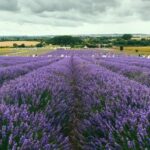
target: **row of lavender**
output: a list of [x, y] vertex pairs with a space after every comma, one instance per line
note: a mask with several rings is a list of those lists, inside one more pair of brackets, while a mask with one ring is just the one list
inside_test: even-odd
[[35, 61], [37, 61], [44, 58], [39, 58], [25, 57], [2, 57], [1, 55], [0, 60], [0, 67], [6, 67], [16, 65], [25, 63]]
[[[8, 82], [3, 83], [0, 89], [0, 149], [47, 149], [45, 150], [54, 149], [86, 149], [90, 150], [97, 149], [149, 149], [150, 145], [150, 90], [148, 86], [143, 85], [138, 82], [130, 80], [122, 75], [111, 71], [112, 69], [107, 67], [105, 63], [116, 64], [116, 60], [120, 61], [120, 57], [114, 58], [104, 58], [102, 53], [87, 51], [84, 52], [80, 51], [64, 51], [60, 51], [51, 53], [52, 58], [46, 63], [44, 68], [40, 66], [35, 69], [32, 69], [24, 74], [10, 78]], [[128, 63], [131, 58], [130, 58], [126, 58]], [[59, 57], [52, 59], [54, 55]], [[137, 60], [142, 64], [144, 62]]]
[[63, 120], [65, 120], [66, 108], [66, 102], [68, 97], [64, 95], [66, 95], [69, 89], [69, 87], [66, 82], [67, 67], [63, 67], [63, 65], [68, 64], [68, 60], [58, 61], [45, 67], [40, 68], [21, 77], [4, 84], [0, 89], [1, 93], [1, 104], [0, 108], [1, 120], [1, 129], [0, 133], [1, 139], [1, 149], [63, 149], [69, 149], [70, 146], [68, 137], [64, 135], [61, 130], [62, 130]]
[[141, 61], [134, 59], [127, 59], [123, 60], [123, 57], [120, 61], [120, 58], [111, 58], [99, 59], [83, 58], [85, 59], [96, 64], [104, 67], [110, 70], [126, 77], [132, 80], [134, 80], [140, 83], [149, 87], [150, 87], [150, 61], [141, 60]]

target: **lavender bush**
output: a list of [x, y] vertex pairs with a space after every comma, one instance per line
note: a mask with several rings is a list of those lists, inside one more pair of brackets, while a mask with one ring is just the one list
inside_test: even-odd
[[97, 150], [101, 149], [112, 150], [150, 150], [150, 99], [149, 76], [149, 60], [133, 57], [117, 56], [113, 54], [100, 52], [97, 50], [92, 51], [90, 50], [71, 51], [67, 50], [58, 50], [38, 58], [25, 58], [18, 57], [10, 58], [1, 57], [0, 66], [1, 73], [0, 74], [1, 79], [0, 96], [0, 149], [5, 150], [43, 150], [41, 149], [50, 150], [83, 150]]

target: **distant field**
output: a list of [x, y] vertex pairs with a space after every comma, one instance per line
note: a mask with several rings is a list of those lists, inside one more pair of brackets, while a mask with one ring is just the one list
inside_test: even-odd
[[[148, 47], [124, 47], [124, 49], [121, 53], [123, 53], [131, 55], [140, 55], [138, 54], [143, 55], [150, 55], [150, 46], [146, 46]], [[119, 47], [114, 47], [115, 52], [120, 53], [120, 52]]]
[[3, 41], [5, 42], [0, 42], [0, 47], [13, 47], [13, 44], [22, 45], [20, 44], [25, 44], [25, 46], [34, 46], [40, 42], [34, 41]]
[[[48, 46], [41, 48], [33, 48], [35, 47], [31, 48], [0, 48], [0, 55], [7, 56], [25, 56], [40, 55], [45, 54], [51, 51], [57, 49], [55, 48], [59, 48], [60, 47], [56, 47], [51, 45], [49, 46]], [[122, 51], [119, 50], [119, 47], [115, 47], [112, 49], [101, 49], [102, 52], [102, 50], [106, 51], [110, 51], [116, 53], [121, 53], [129, 55], [137, 55], [138, 57], [139, 53], [141, 55], [146, 55], [146, 56], [150, 55], [150, 46], [148, 47], [124, 47], [124, 50]], [[93, 50], [95, 49], [90, 49]], [[77, 48], [76, 50], [78, 50]]]
[[45, 54], [55, 49], [53, 48], [55, 47], [47, 46], [49, 47], [37, 48], [0, 48], [0, 55], [7, 56], [25, 56], [40, 55]]

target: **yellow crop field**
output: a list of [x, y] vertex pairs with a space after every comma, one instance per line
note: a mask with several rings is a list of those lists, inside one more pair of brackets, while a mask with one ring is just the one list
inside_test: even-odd
[[124, 47], [124, 50], [122, 51], [119, 50], [119, 47], [114, 47], [114, 51], [118, 53], [123, 53], [131, 55], [147, 55], [145, 56], [150, 55], [150, 46], [140, 47], [136, 47], [132, 46], [134, 47]]
[[36, 41], [3, 41], [1, 42], [0, 43], [0, 47], [13, 47], [14, 44], [20, 45], [23, 44], [26, 46], [34, 46], [40, 42]]

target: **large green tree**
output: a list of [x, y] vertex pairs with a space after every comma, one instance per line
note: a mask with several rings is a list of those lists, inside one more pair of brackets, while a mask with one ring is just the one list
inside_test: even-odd
[[130, 40], [133, 36], [130, 34], [124, 34], [122, 37], [122, 39], [126, 40]]
[[65, 46], [69, 45], [70, 46], [80, 44], [82, 43], [82, 39], [81, 41], [80, 37], [65, 36], [57, 36], [55, 37], [50, 40], [49, 39], [49, 43], [53, 44], [54, 45], [58, 45]]

